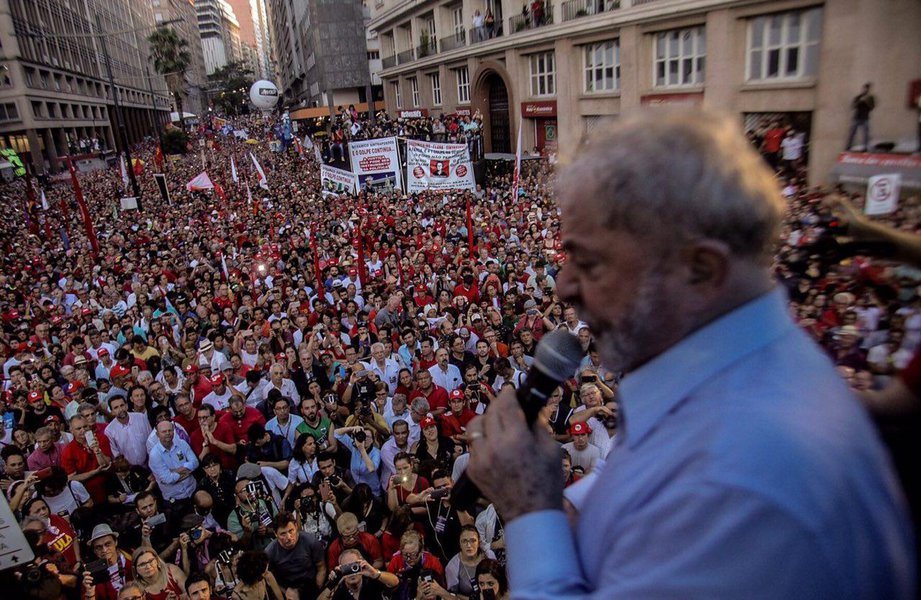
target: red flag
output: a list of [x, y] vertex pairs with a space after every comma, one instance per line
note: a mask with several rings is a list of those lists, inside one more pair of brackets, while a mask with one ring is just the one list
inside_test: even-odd
[[39, 229], [39, 225], [35, 209], [37, 203], [33, 187], [31, 168], [28, 163], [24, 163], [27, 165], [26, 172], [26, 180], [27, 184], [26, 191], [26, 216], [29, 230], [33, 235], [38, 235]]
[[216, 194], [222, 201], [226, 203], [226, 196], [224, 191], [220, 184], [214, 181], [214, 190]]
[[361, 226], [361, 220], [359, 220], [356, 227], [357, 237], [358, 271], [359, 279], [363, 287], [366, 283], [367, 277], [367, 266], [364, 257], [364, 243]]
[[157, 168], [162, 173], [164, 169], [164, 157], [161, 146], [158, 144], [155, 150], [154, 157], [155, 164]]
[[470, 199], [469, 193], [466, 197], [466, 225], [468, 232], [469, 258], [473, 259], [474, 255], [474, 237]]
[[99, 251], [99, 244], [88, 207], [83, 196], [72, 160], [68, 157], [66, 159], [71, 177], [72, 184], [76, 198], [83, 221], [86, 234], [90, 242], [94, 255], [98, 255]]
[[322, 274], [316, 242], [316, 234], [314, 230], [311, 234], [310, 242], [313, 253], [314, 269], [317, 282], [317, 293], [320, 298], [325, 298], [325, 292], [322, 278]]
[[133, 170], [135, 175], [138, 176], [142, 174], [143, 170], [144, 162], [139, 159], [133, 157], [132, 162]]

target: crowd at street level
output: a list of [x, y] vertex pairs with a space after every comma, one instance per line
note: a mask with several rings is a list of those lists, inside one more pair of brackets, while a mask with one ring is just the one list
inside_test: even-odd
[[[497, 177], [472, 193], [322, 197], [313, 156], [269, 153], [267, 146], [218, 135], [205, 153], [166, 164], [171, 203], [162, 199], [149, 172], [155, 162], [150, 144], [138, 149], [149, 170], [139, 176], [145, 211], [118, 211], [123, 183], [115, 170], [80, 175], [101, 248], [94, 257], [65, 183], [46, 190], [49, 209], [26, 208], [23, 180], [4, 188], [3, 262], [0, 286], [5, 413], [0, 429], [3, 489], [43, 566], [22, 576], [33, 597], [146, 598], [229, 596], [247, 598], [507, 597], [502, 518], [485, 502], [474, 514], [457, 510], [447, 494], [468, 459], [465, 427], [505, 386], [519, 387], [543, 333], [561, 327], [578, 336], [586, 354], [579, 371], [554, 394], [541, 420], [566, 451], [560, 474], [569, 483], [600, 467], [617, 433], [617, 374], [600, 365], [589, 327], [555, 295], [555, 276], [563, 263], [548, 163], [526, 162], [518, 197], [512, 197], [510, 176]], [[880, 386], [908, 363], [921, 336], [916, 272], [861, 257], [842, 261], [828, 249], [829, 221], [820, 191], [807, 189], [793, 177], [784, 190], [790, 206], [775, 268], [801, 324], [815, 335], [855, 389]], [[268, 191], [248, 168], [240, 168], [240, 183], [230, 180], [230, 157], [245, 165], [252, 151], [266, 171]], [[205, 168], [225, 196], [187, 192], [184, 185]], [[910, 201], [889, 219], [904, 230], [916, 231], [918, 203]], [[468, 201], [474, 248], [469, 247]]]

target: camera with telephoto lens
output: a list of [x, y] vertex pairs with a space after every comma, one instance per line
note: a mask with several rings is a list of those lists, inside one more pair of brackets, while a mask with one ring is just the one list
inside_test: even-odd
[[341, 481], [341, 478], [335, 474], [332, 474], [327, 478], [331, 486], [338, 486]]
[[435, 489], [428, 495], [432, 499], [441, 499], [449, 496], [451, 492], [450, 488], [445, 487], [443, 488]]
[[367, 437], [365, 431], [363, 430], [359, 430], [353, 434], [353, 437], [356, 443], [363, 443], [365, 442]]

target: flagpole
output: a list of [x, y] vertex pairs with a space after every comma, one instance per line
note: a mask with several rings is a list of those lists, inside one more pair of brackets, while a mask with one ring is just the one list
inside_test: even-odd
[[99, 252], [99, 244], [88, 207], [86, 203], [81, 190], [72, 158], [68, 156], [64, 158], [67, 163], [71, 178], [71, 180], [78, 206], [82, 216], [85, 230], [91, 245], [94, 256], [98, 256]]
[[466, 222], [468, 233], [469, 259], [470, 257], [471, 261], [474, 257], [474, 235], [471, 209], [470, 196], [468, 192], [466, 195]]

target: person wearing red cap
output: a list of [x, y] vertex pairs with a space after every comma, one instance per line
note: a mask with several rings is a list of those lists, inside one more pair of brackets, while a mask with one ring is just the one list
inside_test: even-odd
[[438, 469], [451, 470], [455, 458], [454, 443], [440, 435], [435, 417], [428, 413], [419, 423], [421, 431], [421, 436], [412, 449], [412, 453], [418, 461], [418, 473], [431, 481], [433, 472]]
[[466, 425], [477, 415], [468, 405], [464, 391], [460, 389], [456, 389], [449, 393], [449, 404], [450, 410], [442, 415], [441, 424], [441, 436], [451, 439], [456, 443], [462, 442], [461, 437], [466, 430]]
[[571, 461], [573, 467], [581, 467], [586, 474], [590, 473], [595, 467], [597, 463], [603, 459], [603, 455], [601, 449], [588, 441], [593, 431], [591, 427], [585, 422], [576, 422], [571, 424], [569, 432], [573, 440], [563, 445], [563, 447], [569, 454]]
[[186, 376], [184, 383], [186, 389], [189, 393], [195, 407], [201, 406], [203, 399], [212, 392], [212, 385], [208, 378], [204, 377], [200, 372], [199, 366], [191, 361], [183, 370]]
[[28, 407], [24, 420], [23, 427], [28, 431], [35, 431], [44, 424], [48, 416], [55, 416], [63, 421], [64, 417], [62, 411], [56, 406], [50, 406], [46, 403], [44, 390], [34, 389], [27, 394]]
[[227, 385], [224, 373], [218, 372], [209, 377], [209, 381], [212, 387], [212, 391], [208, 395], [203, 398], [202, 403], [212, 405], [217, 412], [225, 411], [229, 406], [229, 401], [235, 394], [245, 399], [240, 392], [232, 386]]

